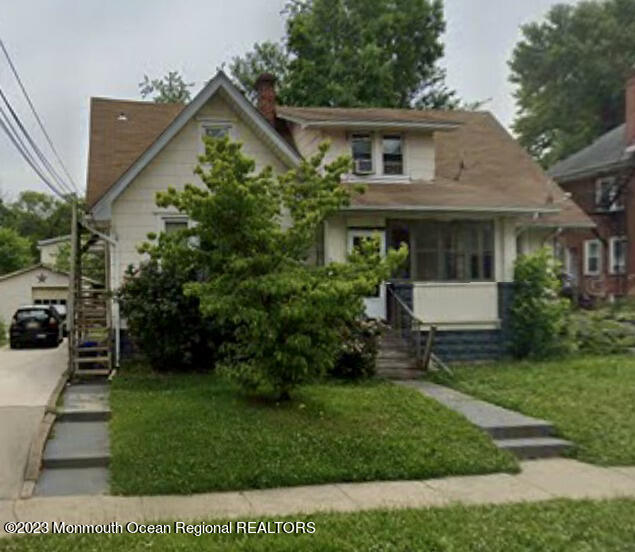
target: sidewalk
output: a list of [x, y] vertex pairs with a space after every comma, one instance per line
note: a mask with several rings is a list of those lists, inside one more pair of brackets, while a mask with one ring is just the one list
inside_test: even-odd
[[602, 468], [567, 459], [550, 459], [522, 462], [522, 472], [516, 475], [500, 474], [455, 477], [418, 481], [347, 483], [236, 492], [211, 493], [187, 496], [118, 497], [110, 496], [44, 497], [10, 501], [0, 501], [0, 535], [4, 536], [1, 526], [7, 521], [63, 521], [70, 523], [148, 522], [162, 520], [193, 520], [243, 518], [259, 518], [267, 516], [281, 516], [331, 511], [349, 512], [381, 508], [417, 508], [449, 505], [453, 503], [474, 504], [496, 504], [564, 498], [577, 499], [602, 499], [622, 497], [635, 497], [635, 467]]

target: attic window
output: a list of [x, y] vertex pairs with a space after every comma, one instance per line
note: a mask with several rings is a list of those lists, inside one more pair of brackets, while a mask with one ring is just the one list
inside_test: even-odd
[[204, 135], [211, 138], [217, 138], [215, 139], [222, 138], [228, 136], [230, 127], [227, 125], [217, 125], [207, 124], [203, 126]]

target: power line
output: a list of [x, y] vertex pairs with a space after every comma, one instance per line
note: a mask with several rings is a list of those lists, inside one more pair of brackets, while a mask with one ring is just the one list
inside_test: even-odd
[[28, 150], [24, 149], [24, 145], [15, 130], [10, 125], [10, 121], [0, 106], [0, 113], [3, 115], [0, 118], [0, 127], [7, 135], [10, 140], [27, 163], [47, 186], [57, 195], [63, 200], [68, 201], [68, 198], [57, 189], [47, 178], [40, 169]]
[[[62, 190], [66, 194], [73, 193], [70, 187], [59, 176], [51, 164], [39, 148], [26, 129], [1, 88], [0, 89], [0, 97], [5, 104], [9, 112], [34, 152], [44, 167], [49, 172], [53, 179]], [[13, 130], [14, 134], [19, 137], [19, 134], [15, 128], [11, 125], [5, 112], [5, 117], [9, 124], [9, 128]], [[27, 149], [25, 144], [20, 139], [20, 142], [23, 148]], [[52, 184], [47, 180], [47, 185]], [[64, 194], [60, 194], [58, 190], [57, 193], [63, 196]], [[30, 166], [34, 166], [32, 162]]]
[[14, 75], [23, 94], [36, 120], [54, 155], [61, 167], [64, 173], [69, 180], [76, 192], [78, 192], [78, 188], [72, 177], [66, 167], [56, 149], [42, 121], [37, 112], [33, 103], [30, 98], [22, 81], [1, 38], [0, 39], [0, 46]]

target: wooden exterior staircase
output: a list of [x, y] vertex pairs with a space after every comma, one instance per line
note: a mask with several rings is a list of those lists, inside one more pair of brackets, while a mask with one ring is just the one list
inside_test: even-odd
[[[69, 366], [72, 377], [81, 379], [110, 376], [113, 365], [113, 330], [109, 282], [110, 262], [109, 245], [105, 236], [93, 229], [84, 221], [79, 220], [75, 210], [71, 240], [71, 279], [72, 289], [69, 313]], [[85, 272], [86, 261], [89, 254], [96, 258], [103, 257], [104, 267], [104, 282], [96, 282], [86, 277]]]

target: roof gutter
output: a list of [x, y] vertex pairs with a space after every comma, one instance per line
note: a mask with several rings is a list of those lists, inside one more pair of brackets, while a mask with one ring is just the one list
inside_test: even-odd
[[394, 211], [417, 212], [466, 212], [485, 213], [508, 214], [524, 214], [528, 215], [541, 214], [554, 214], [562, 211], [558, 208], [536, 207], [497, 207], [466, 206], [422, 205], [394, 205], [386, 206], [364, 205], [362, 206], [350, 206], [340, 209], [346, 211]]
[[299, 125], [303, 128], [348, 128], [391, 129], [397, 128], [402, 129], [424, 130], [435, 131], [444, 131], [453, 130], [460, 127], [462, 123], [450, 122], [415, 122], [393, 121], [344, 120], [324, 120], [312, 121], [282, 114], [278, 114], [279, 118], [292, 122]]

